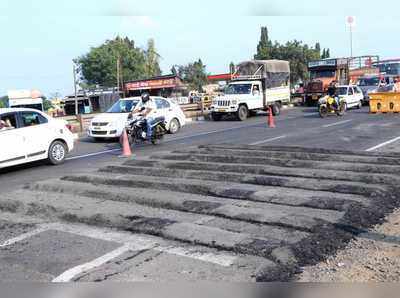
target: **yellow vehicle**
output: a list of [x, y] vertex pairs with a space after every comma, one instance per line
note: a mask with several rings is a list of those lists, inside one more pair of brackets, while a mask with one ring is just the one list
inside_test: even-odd
[[345, 113], [346, 109], [346, 105], [344, 100], [342, 99], [338, 99], [332, 96], [328, 95], [326, 95], [319, 100], [319, 114], [321, 118], [324, 118], [330, 114], [335, 114], [338, 116], [343, 116]]

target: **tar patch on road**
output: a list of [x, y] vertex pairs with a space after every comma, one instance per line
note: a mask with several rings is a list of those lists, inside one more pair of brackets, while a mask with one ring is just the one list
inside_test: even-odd
[[[70, 175], [58, 180], [52, 180], [36, 183], [6, 199], [0, 199], [0, 208], [9, 211], [10, 200], [14, 201], [12, 212], [50, 217], [55, 219], [104, 227], [108, 227], [158, 238], [164, 241], [187, 247], [202, 247], [208, 250], [208, 256], [201, 261], [214, 260], [210, 255], [222, 253], [238, 258], [228, 264], [238, 272], [234, 280], [279, 281], [290, 280], [302, 266], [314, 264], [341, 249], [357, 234], [382, 221], [385, 215], [399, 206], [400, 164], [400, 154], [387, 154], [304, 148], [237, 145], [207, 145], [155, 155], [147, 159], [129, 160], [122, 164], [105, 167], [95, 173], [86, 175]], [[215, 279], [215, 263], [211, 269], [202, 269], [202, 279]], [[176, 265], [163, 262], [163, 272], [179, 271]], [[149, 262], [149, 267], [141, 268], [146, 273], [155, 263]], [[165, 260], [177, 259], [164, 252]], [[138, 270], [135, 277], [141, 278]], [[162, 280], [162, 276], [157, 275], [157, 280]], [[164, 280], [171, 280], [172, 274]]]
[[10, 271], [18, 271], [12, 268], [20, 268], [20, 273], [27, 272], [28, 275], [14, 273], [14, 281], [51, 281], [51, 279], [61, 274], [70, 268], [90, 261], [118, 247], [118, 243], [100, 240], [54, 230], [48, 230], [32, 236], [8, 246], [0, 247], [0, 272], [1, 280], [11, 280], [8, 275]]

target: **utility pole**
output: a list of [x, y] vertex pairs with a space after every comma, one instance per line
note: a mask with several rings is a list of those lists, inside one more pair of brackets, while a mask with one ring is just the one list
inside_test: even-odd
[[353, 56], [353, 28], [355, 25], [355, 17], [351, 16], [348, 16], [346, 19], [347, 24], [349, 28], [350, 34], [350, 58], [354, 57]]
[[77, 96], [76, 75], [76, 67], [74, 62], [73, 64], [73, 72], [74, 84], [74, 88], [75, 104], [75, 115], [78, 115], [78, 101]]
[[119, 93], [120, 87], [120, 59], [118, 55], [116, 64], [117, 70], [117, 75], [116, 73], [117, 79], [117, 90]]
[[120, 80], [122, 95], [123, 98], [124, 96], [124, 87], [123, 72], [123, 66], [120, 62]]
[[352, 35], [353, 31], [353, 26], [350, 26], [350, 56], [352, 59], [353, 55], [353, 35], [352, 37], [353, 33]]

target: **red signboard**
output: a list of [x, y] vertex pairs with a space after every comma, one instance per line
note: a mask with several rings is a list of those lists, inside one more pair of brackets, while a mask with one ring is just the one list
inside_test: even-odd
[[175, 78], [168, 78], [170, 79], [165, 79], [147, 80], [134, 82], [126, 83], [125, 86], [126, 90], [130, 91], [131, 90], [153, 89], [169, 88], [173, 88], [177, 87], [177, 83]]
[[225, 74], [221, 74], [211, 75], [208, 76], [208, 80], [212, 81], [215, 80], [231, 80], [231, 74], [229, 73]]

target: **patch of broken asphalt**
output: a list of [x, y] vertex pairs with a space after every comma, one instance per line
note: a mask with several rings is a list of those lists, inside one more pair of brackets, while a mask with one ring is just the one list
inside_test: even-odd
[[[394, 208], [399, 207], [400, 153], [373, 153], [293, 147], [279, 147], [236, 145], [207, 145], [153, 156], [146, 159], [129, 160], [122, 164], [101, 168], [98, 172], [85, 175], [69, 175], [62, 178], [35, 183], [0, 200], [0, 210], [49, 219], [112, 228], [155, 237], [185, 246], [189, 245], [205, 247], [215, 253], [224, 253], [237, 256], [238, 272], [242, 270], [243, 276], [234, 280], [275, 281], [295, 280], [302, 268], [322, 262], [347, 246], [352, 240], [383, 220]], [[216, 279], [212, 273], [206, 273], [204, 279]], [[254, 268], [254, 259], [259, 265]], [[179, 270], [171, 265], [170, 270]], [[98, 275], [95, 280], [103, 280]], [[107, 276], [114, 276], [109, 271]]]
[[[400, 209], [397, 209], [386, 217], [383, 224], [379, 224], [352, 239], [344, 249], [337, 252], [337, 254], [327, 257], [327, 259], [313, 266], [308, 266], [302, 269], [302, 273], [298, 275], [296, 279], [301, 282], [400, 282]], [[400, 152], [400, 142], [398, 141], [377, 150], [383, 154], [390, 154], [390, 152]]]

